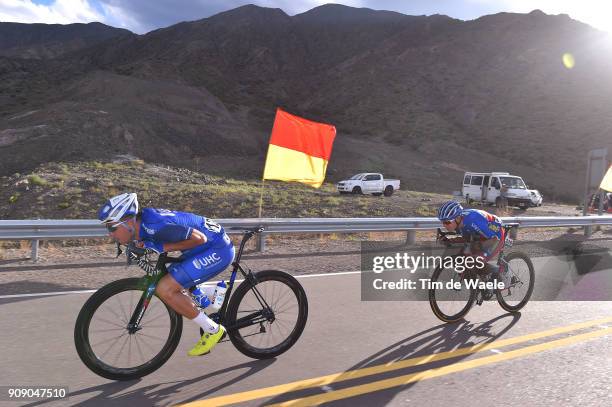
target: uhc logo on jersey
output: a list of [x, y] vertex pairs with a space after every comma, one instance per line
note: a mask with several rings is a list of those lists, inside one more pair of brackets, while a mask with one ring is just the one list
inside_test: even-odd
[[210, 255], [201, 258], [197, 258], [191, 262], [196, 269], [200, 270], [203, 267], [207, 267], [211, 265], [220, 261], [221, 259], [218, 254], [215, 252]]

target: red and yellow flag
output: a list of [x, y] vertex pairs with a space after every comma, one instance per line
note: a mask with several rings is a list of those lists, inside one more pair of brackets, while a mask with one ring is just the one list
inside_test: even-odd
[[337, 131], [334, 126], [311, 121], [290, 114], [278, 108], [272, 132], [263, 175], [263, 179], [293, 181], [304, 183], [316, 188], [320, 187], [324, 180], [328, 162], [330, 158], [334, 139]]
[[601, 182], [600, 187], [600, 188], [610, 192], [612, 192], [612, 166], [610, 166], [607, 172]]

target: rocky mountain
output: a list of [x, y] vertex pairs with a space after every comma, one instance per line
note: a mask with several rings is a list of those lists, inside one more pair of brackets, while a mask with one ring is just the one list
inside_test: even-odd
[[75, 24], [62, 25], [58, 24], [28, 24], [0, 22], [0, 56], [41, 59], [54, 58], [67, 53], [88, 47], [107, 40], [121, 36], [132, 35], [128, 30], [111, 27], [101, 23]]
[[[292, 17], [280, 10], [249, 5], [200, 20], [178, 24], [143, 35], [127, 34], [60, 53], [49, 59], [15, 58], [38, 44], [34, 41], [23, 45], [2, 46], [0, 61], [0, 176], [31, 169], [42, 163], [66, 160], [103, 160], [119, 154], [131, 154], [148, 161], [167, 163], [215, 174], [257, 179], [261, 172], [276, 106], [311, 119], [335, 124], [338, 132], [327, 178], [334, 181], [360, 171], [381, 171], [401, 179], [405, 188], [442, 192], [459, 189], [463, 170], [505, 170], [521, 175], [549, 198], [577, 200], [583, 188], [586, 152], [591, 148], [612, 147], [612, 116], [605, 113], [612, 96], [612, 44], [606, 34], [563, 15], [547, 15], [537, 10], [528, 14], [500, 13], [465, 22], [444, 16], [415, 16], [328, 4]], [[572, 53], [576, 65], [569, 69], [561, 63], [563, 54]]]

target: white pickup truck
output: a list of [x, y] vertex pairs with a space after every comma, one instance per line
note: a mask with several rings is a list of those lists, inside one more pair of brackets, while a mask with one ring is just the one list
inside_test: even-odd
[[391, 196], [394, 192], [400, 188], [400, 180], [394, 179], [384, 179], [382, 174], [378, 173], [360, 173], [351, 177], [350, 179], [341, 181], [336, 184], [337, 190], [342, 194], [346, 194], [350, 193], [355, 194], [371, 194], [377, 196], [383, 195], [387, 196]]

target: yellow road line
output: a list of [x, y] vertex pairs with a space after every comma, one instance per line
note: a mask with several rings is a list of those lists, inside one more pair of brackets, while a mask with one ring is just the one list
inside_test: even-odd
[[433, 354], [415, 357], [395, 362], [390, 362], [365, 368], [347, 371], [258, 389], [183, 404], [182, 407], [220, 406], [273, 396], [289, 392], [327, 385], [339, 382], [397, 370], [484, 351], [512, 345], [594, 326], [612, 321], [612, 317], [584, 322], [512, 338], [500, 340], [489, 343], [485, 343]]
[[292, 406], [292, 407], [303, 406], [314, 406], [324, 403], [356, 396], [404, 385], [411, 383], [438, 377], [449, 374], [486, 365], [519, 357], [576, 343], [606, 335], [612, 334], [612, 328], [608, 328], [600, 330], [573, 336], [523, 348], [492, 356], [483, 357], [477, 359], [406, 375], [356, 386], [319, 395], [312, 396], [269, 405], [269, 407]]

